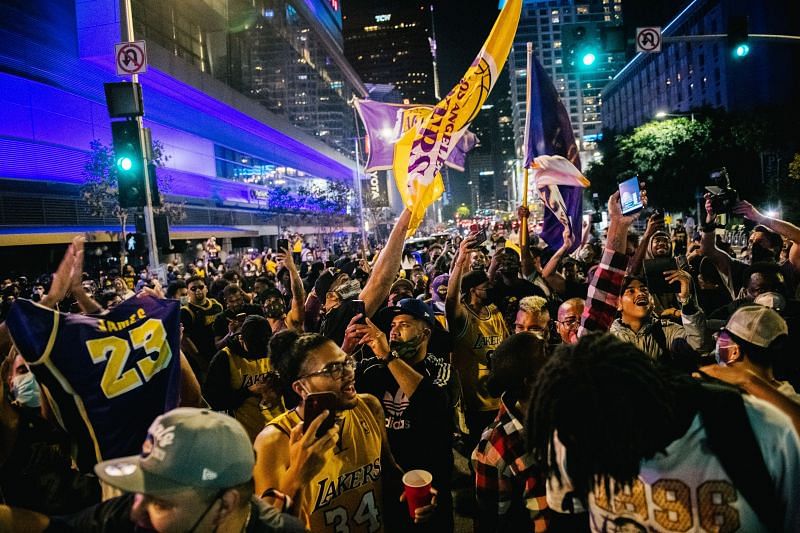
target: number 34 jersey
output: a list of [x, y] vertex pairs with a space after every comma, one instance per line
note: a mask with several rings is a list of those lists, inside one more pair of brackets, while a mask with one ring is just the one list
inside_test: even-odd
[[18, 300], [12, 308], [6, 323], [15, 345], [29, 365], [40, 383], [59, 422], [76, 442], [76, 461], [81, 472], [89, 472], [94, 464], [100, 461], [139, 453], [147, 434], [147, 429], [156, 416], [177, 406], [179, 395], [180, 366], [179, 337], [179, 301], [148, 297], [129, 298], [103, 315], [86, 315], [61, 313], [24, 299]]

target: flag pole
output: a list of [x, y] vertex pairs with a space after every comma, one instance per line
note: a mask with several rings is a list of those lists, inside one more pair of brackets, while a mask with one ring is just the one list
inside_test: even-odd
[[362, 255], [365, 261], [367, 257], [368, 243], [366, 233], [364, 217], [364, 201], [362, 187], [360, 161], [360, 154], [359, 131], [358, 124], [359, 120], [355, 102], [355, 98], [352, 99], [351, 104], [353, 108], [355, 127], [355, 183], [354, 183], [358, 201], [360, 233], [361, 240]]
[[[526, 70], [526, 118], [525, 122], [523, 147], [524, 153], [523, 183], [522, 200], [522, 207], [527, 208], [528, 204], [529, 172], [528, 165], [529, 152], [528, 141], [529, 143], [530, 115], [531, 77], [532, 67], [532, 59], [533, 47], [532, 42], [526, 42], [526, 55], [527, 59]], [[520, 247], [524, 249], [528, 246], [528, 217], [527, 215], [520, 218]]]

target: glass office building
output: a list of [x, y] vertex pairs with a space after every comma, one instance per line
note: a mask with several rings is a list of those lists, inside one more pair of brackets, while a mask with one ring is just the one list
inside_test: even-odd
[[[280, 224], [267, 200], [271, 187], [321, 187], [333, 181], [353, 187], [355, 117], [347, 102], [354, 95], [365, 96], [365, 88], [342, 53], [341, 14], [338, 0], [132, 0], [135, 37], [147, 42], [148, 70], [138, 78], [144, 90], [145, 124], [170, 158], [161, 172], [169, 173], [171, 188], [165, 194], [169, 200], [186, 204], [186, 219], [172, 229], [173, 238], [277, 234]], [[106, 110], [103, 83], [122, 80], [115, 73], [114, 44], [123, 40], [118, 0], [79, 1], [75, 0], [13, 0], [0, 4], [0, 226], [0, 245], [63, 242], [78, 230], [102, 239], [114, 228], [115, 218], [90, 216], [79, 195], [92, 139], [111, 145], [110, 121]]]

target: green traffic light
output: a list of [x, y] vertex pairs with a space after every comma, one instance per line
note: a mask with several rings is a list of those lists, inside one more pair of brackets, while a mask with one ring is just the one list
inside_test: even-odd
[[596, 58], [595, 54], [591, 52], [588, 52], [583, 55], [582, 62], [585, 66], [590, 66], [595, 63]]
[[119, 169], [126, 172], [132, 169], [133, 165], [133, 161], [128, 156], [122, 156], [117, 159], [117, 165]]
[[735, 49], [735, 53], [736, 57], [740, 57], [738, 58], [744, 57], [749, 54], [750, 48], [749, 50], [749, 45], [743, 43], [743, 44], [738, 45]]

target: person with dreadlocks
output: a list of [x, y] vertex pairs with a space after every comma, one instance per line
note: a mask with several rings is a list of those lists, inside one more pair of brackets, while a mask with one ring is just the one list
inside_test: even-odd
[[[763, 401], [722, 387], [706, 385], [687, 376], [669, 373], [636, 347], [609, 334], [592, 333], [581, 338], [576, 345], [561, 345], [541, 370], [534, 385], [527, 414], [527, 448], [547, 474], [547, 505], [557, 513], [588, 509], [592, 531], [616, 531], [619, 526], [632, 526], [649, 531], [800, 531], [800, 443], [799, 438], [786, 414]], [[744, 429], [724, 438], [725, 428], [737, 422], [729, 409], [708, 409], [709, 403], [720, 407], [722, 398], [738, 400]], [[746, 474], [757, 470], [765, 475], [757, 478]], [[750, 454], [741, 453], [751, 439]]]

